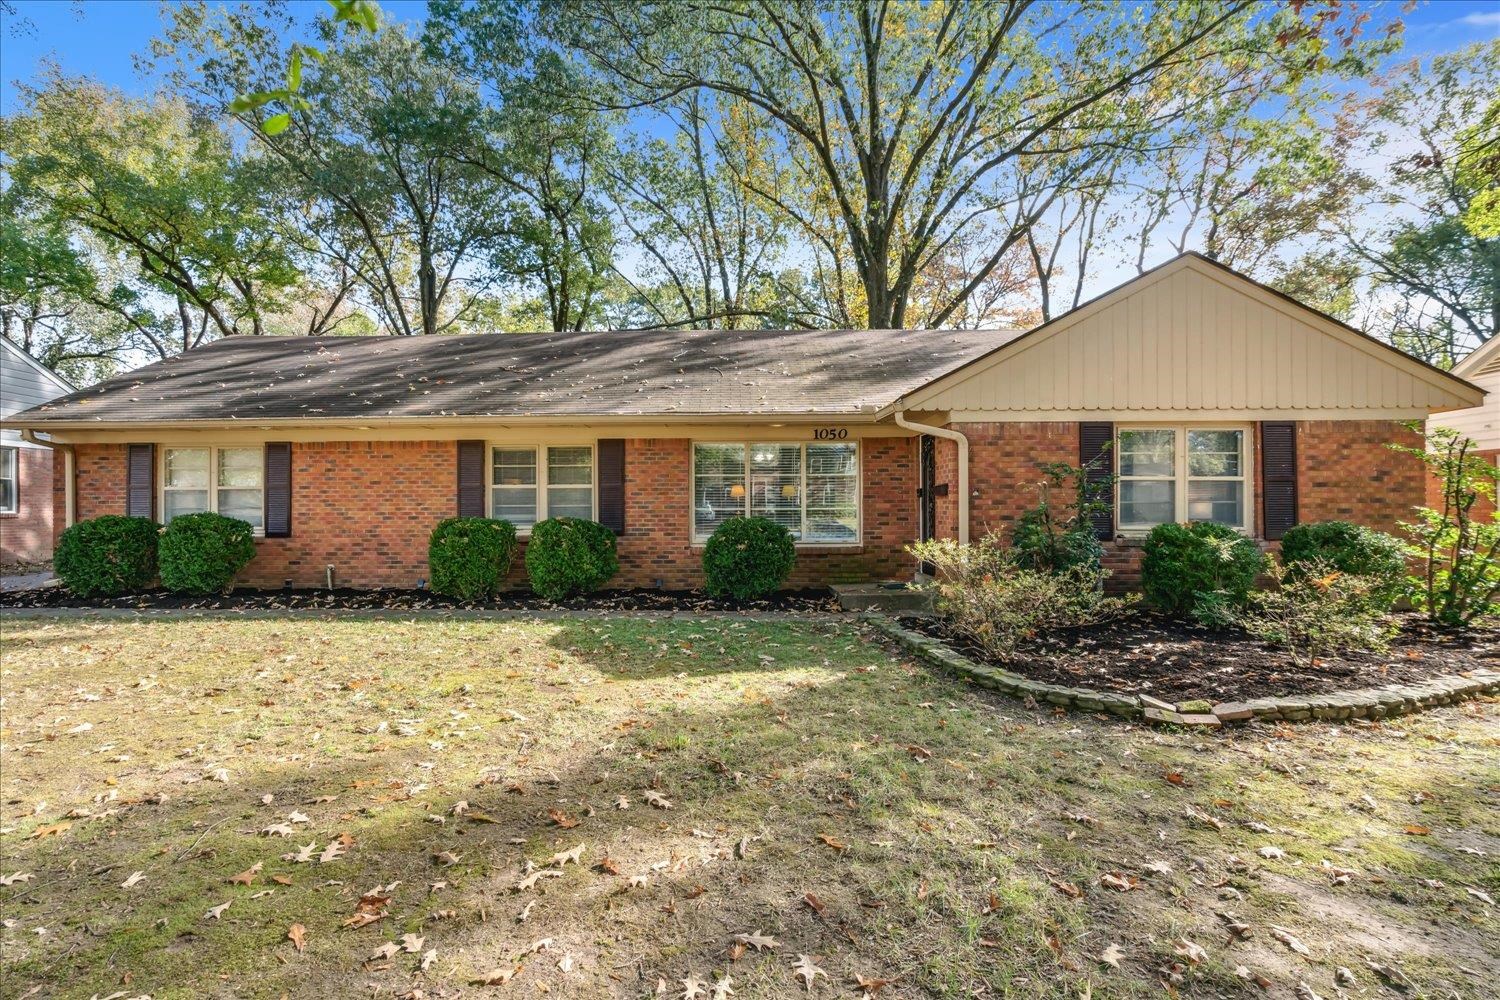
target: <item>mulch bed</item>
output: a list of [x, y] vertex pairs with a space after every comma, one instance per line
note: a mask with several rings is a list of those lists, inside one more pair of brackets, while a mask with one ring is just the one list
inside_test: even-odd
[[952, 632], [940, 618], [904, 618], [903, 625], [940, 639], [964, 655], [1046, 683], [1126, 694], [1147, 694], [1166, 701], [1201, 699], [1218, 702], [1288, 695], [1317, 694], [1420, 681], [1482, 668], [1500, 669], [1500, 629], [1453, 630], [1436, 627], [1417, 614], [1399, 615], [1400, 630], [1385, 653], [1350, 652], [1318, 658], [1314, 667], [1239, 630], [1213, 630], [1148, 611], [1137, 611], [1103, 624], [1044, 636], [1007, 659], [989, 659], [976, 644]]
[[521, 610], [559, 609], [634, 612], [835, 612], [840, 609], [832, 592], [825, 589], [782, 591], [759, 600], [741, 601], [714, 598], [698, 591], [672, 591], [648, 589], [606, 590], [560, 602], [548, 602], [527, 592], [501, 594], [493, 601], [466, 603], [421, 590], [384, 589], [284, 590], [236, 589], [227, 594], [207, 597], [191, 596], [156, 590], [110, 598], [82, 599], [60, 586], [0, 593], [0, 608], [111, 608], [145, 610]]

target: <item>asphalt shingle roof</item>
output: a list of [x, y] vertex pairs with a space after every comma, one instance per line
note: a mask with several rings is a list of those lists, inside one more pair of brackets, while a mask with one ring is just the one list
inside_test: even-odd
[[205, 420], [411, 418], [452, 416], [547, 417], [822, 414], [851, 415], [872, 411], [1019, 336], [1021, 331], [719, 331], [553, 334], [500, 334], [423, 337], [231, 337], [56, 399], [10, 419], [23, 424], [74, 422], [176, 422]]

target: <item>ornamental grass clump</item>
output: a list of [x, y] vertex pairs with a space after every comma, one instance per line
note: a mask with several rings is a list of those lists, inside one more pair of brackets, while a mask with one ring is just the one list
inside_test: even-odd
[[1288, 649], [1309, 668], [1316, 667], [1318, 655], [1345, 650], [1381, 652], [1387, 649], [1394, 627], [1377, 594], [1385, 583], [1378, 577], [1348, 573], [1335, 568], [1331, 562], [1315, 559], [1302, 563], [1295, 573], [1273, 556], [1265, 569], [1274, 584], [1271, 588], [1250, 594], [1245, 607], [1234, 612], [1234, 621], [1251, 634], [1267, 642]]
[[158, 525], [148, 518], [104, 515], [75, 523], [64, 531], [59, 539], [53, 559], [54, 570], [68, 590], [81, 597], [111, 597], [147, 588], [157, 576]]
[[468, 602], [490, 599], [497, 594], [512, 565], [517, 545], [517, 533], [513, 524], [504, 520], [476, 517], [453, 517], [440, 522], [430, 534], [428, 555], [430, 587], [433, 592]]
[[221, 593], [229, 589], [235, 577], [255, 555], [252, 525], [244, 521], [210, 512], [176, 515], [161, 533], [158, 545], [158, 561], [162, 586], [171, 591], [202, 595]]
[[568, 517], [556, 517], [539, 522], [533, 527], [525, 554], [525, 564], [532, 590], [545, 599], [555, 601], [596, 590], [616, 574], [619, 568], [615, 536], [611, 530], [594, 521]]
[[1108, 573], [1097, 565], [1083, 565], [1044, 571], [1022, 565], [997, 535], [989, 535], [974, 544], [963, 544], [950, 540], [922, 541], [907, 548], [913, 556], [933, 566], [937, 609], [956, 633], [974, 642], [992, 659], [1003, 660], [1042, 634], [1098, 624], [1121, 615], [1129, 603], [1124, 599], [1104, 595], [1102, 584]]

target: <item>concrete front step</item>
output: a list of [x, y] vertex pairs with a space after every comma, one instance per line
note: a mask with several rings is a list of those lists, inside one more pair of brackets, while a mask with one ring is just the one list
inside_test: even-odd
[[832, 589], [842, 609], [849, 612], [873, 611], [894, 615], [906, 613], [930, 613], [934, 610], [931, 592], [913, 589], [901, 584], [856, 584], [852, 585], [834, 585]]

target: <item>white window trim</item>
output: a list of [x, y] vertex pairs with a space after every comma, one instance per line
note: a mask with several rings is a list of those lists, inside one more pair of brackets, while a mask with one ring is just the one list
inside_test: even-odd
[[[218, 513], [218, 468], [219, 452], [225, 450], [257, 450], [260, 454], [262, 517], [264, 523], [265, 501], [265, 446], [261, 444], [231, 444], [215, 445], [198, 443], [184, 444], [168, 444], [157, 445], [156, 467], [156, 507], [159, 522], [165, 524], [166, 495], [172, 491], [167, 485], [167, 452], [177, 450], [207, 450], [209, 454], [208, 485], [208, 511]], [[265, 528], [263, 524], [252, 528], [253, 536], [258, 539], [265, 537]], [[232, 489], [243, 487], [226, 487]]]
[[[1188, 478], [1187, 432], [1192, 431], [1239, 431], [1242, 435], [1241, 475], [1237, 477], [1195, 477], [1207, 481], [1243, 482], [1243, 524], [1234, 529], [1247, 536], [1254, 537], [1256, 521], [1255, 498], [1257, 484], [1255, 454], [1255, 430], [1253, 424], [1221, 423], [1173, 423], [1153, 422], [1137, 424], [1117, 424], [1115, 428], [1114, 459], [1115, 484], [1113, 498], [1117, 521], [1116, 534], [1129, 538], [1144, 538], [1155, 525], [1127, 524], [1118, 520], [1120, 509], [1120, 458], [1122, 451], [1120, 440], [1121, 432], [1158, 430], [1174, 432], [1174, 472], [1173, 477], [1174, 515], [1179, 523], [1187, 523], [1188, 499]], [[1129, 479], [1160, 480], [1166, 477], [1140, 476]]]
[[809, 446], [826, 445], [854, 445], [856, 462], [854, 475], [855, 481], [856, 534], [854, 539], [849, 541], [806, 540], [802, 538], [794, 539], [796, 548], [819, 549], [858, 549], [863, 547], [863, 467], [864, 449], [860, 440], [852, 439], [839, 441], [782, 441], [758, 439], [734, 440], [690, 440], [690, 466], [688, 508], [688, 526], [690, 545], [702, 547], [712, 534], [700, 534], [697, 529], [696, 508], [696, 458], [698, 445], [739, 445], [745, 449], [744, 476], [746, 491], [744, 514], [748, 517], [750, 508], [750, 475], [751, 449], [755, 444], [779, 447], [797, 447], [802, 450], [799, 466], [799, 495], [802, 499], [803, 535], [806, 535], [806, 491], [807, 467], [806, 450]]
[[9, 456], [9, 467], [11, 471], [12, 493], [13, 503], [10, 507], [0, 506], [0, 514], [7, 515], [15, 515], [19, 513], [21, 484], [20, 479], [20, 448], [15, 446], [0, 446], [0, 469], [4, 468], [6, 464], [4, 456]]
[[[548, 480], [547, 450], [551, 448], [587, 448], [590, 453], [591, 520], [598, 522], [598, 504], [599, 500], [597, 447], [595, 442], [561, 442], [548, 444], [487, 441], [485, 461], [485, 508], [487, 517], [494, 518], [494, 453], [496, 449], [513, 450], [533, 450], [537, 457], [537, 499], [536, 522], [546, 520], [549, 516], [548, 509], [552, 484]], [[526, 538], [531, 534], [532, 526], [517, 526], [517, 537]], [[561, 486], [577, 486], [582, 484], [557, 484]]]

